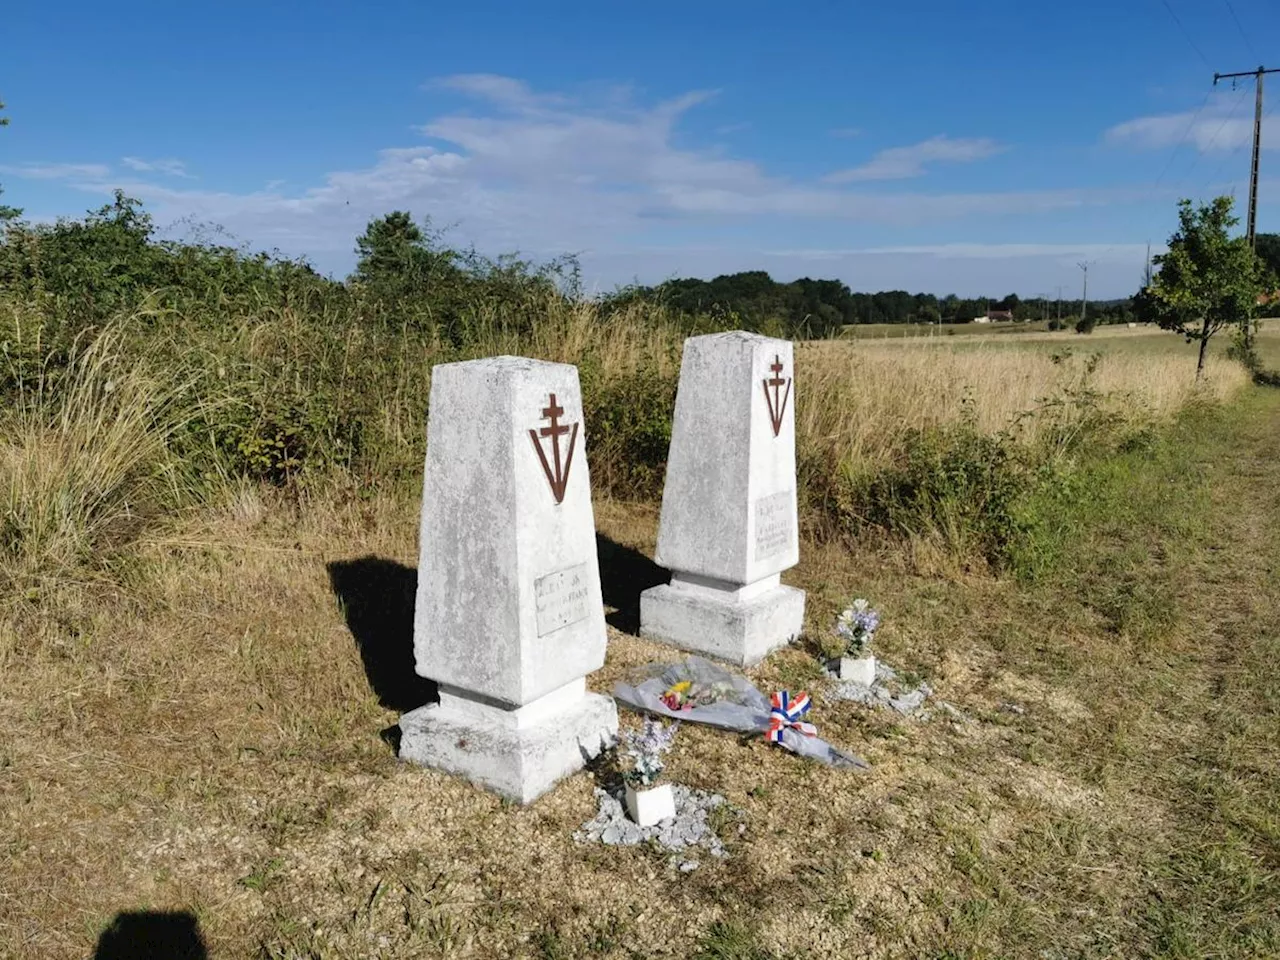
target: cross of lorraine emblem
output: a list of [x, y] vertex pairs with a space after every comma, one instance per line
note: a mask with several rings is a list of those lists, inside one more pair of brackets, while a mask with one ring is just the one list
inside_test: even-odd
[[[550, 393], [548, 406], [541, 411], [543, 418], [549, 421], [548, 426], [528, 431], [536, 450], [556, 503], [563, 503], [580, 423], [573, 423], [571, 427], [560, 422], [560, 418], [565, 412], [564, 407], [557, 405], [556, 394]], [[549, 438], [553, 458], [549, 463], [541, 438]], [[562, 459], [559, 438], [567, 434], [569, 438], [567, 450]]]
[[779, 436], [791, 390], [792, 378], [785, 378], [781, 376], [783, 366], [779, 355], [775, 354], [775, 362], [769, 366], [769, 370], [773, 373], [773, 377], [767, 378], [762, 381], [774, 436]]

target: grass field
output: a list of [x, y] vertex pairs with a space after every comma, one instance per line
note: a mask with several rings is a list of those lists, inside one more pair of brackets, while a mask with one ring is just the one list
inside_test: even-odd
[[[906, 429], [973, 419], [988, 434], [1028, 419], [1014, 443], [1055, 443], [1090, 411], [1104, 410], [1127, 440], [1117, 447], [1062, 447], [1072, 469], [1031, 495], [1048, 564], [1020, 579], [949, 561], [920, 541], [876, 534], [810, 539], [788, 581], [809, 590], [806, 639], [750, 673], [761, 688], [809, 687], [822, 736], [869, 759], [867, 773], [836, 772], [709, 729], [685, 728], [670, 762], [672, 780], [726, 795], [733, 811], [720, 822], [731, 856], [682, 875], [657, 852], [578, 845], [571, 834], [594, 814], [592, 790], [608, 766], [575, 776], [530, 808], [515, 807], [445, 775], [399, 764], [383, 734], [422, 697], [409, 654], [418, 508], [414, 491], [331, 483], [295, 490], [231, 481], [180, 510], [137, 513], [142, 496], [128, 423], [94, 421], [91, 390], [55, 429], [22, 434], [7, 420], [2, 467], [10, 510], [36, 496], [57, 504], [56, 473], [108, 435], [121, 453], [84, 483], [125, 485], [94, 548], [109, 559], [93, 565], [22, 566], [21, 590], [0, 599], [0, 957], [86, 957], [119, 913], [175, 911], [197, 924], [213, 958], [518, 957], [875, 957], [1274, 956], [1280, 954], [1280, 691], [1273, 666], [1280, 652], [1280, 393], [1249, 386], [1241, 370], [1216, 357], [1207, 388], [1193, 386], [1194, 350], [1170, 335], [1100, 330], [1090, 337], [1042, 334], [993, 343], [805, 345], [801, 351], [801, 456], [811, 465], [893, 464]], [[819, 659], [834, 613], [853, 594], [870, 596], [886, 615], [879, 654], [930, 683], [969, 720], [912, 722], [848, 703], [823, 703]], [[607, 665], [590, 683], [605, 691], [630, 668], [673, 655], [632, 635], [639, 590], [652, 582], [656, 505], [599, 494], [595, 500], [606, 602], [611, 609]], [[80, 508], [66, 505], [46, 526], [75, 539]], [[619, 369], [646, 351], [642, 343], [616, 343]], [[1264, 330], [1263, 352], [1280, 362], [1280, 331]], [[585, 349], [559, 339], [542, 344], [566, 360]]]

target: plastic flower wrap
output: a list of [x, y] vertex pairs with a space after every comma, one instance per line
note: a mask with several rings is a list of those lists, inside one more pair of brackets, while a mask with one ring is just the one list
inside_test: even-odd
[[880, 613], [870, 608], [869, 600], [860, 598], [854, 600], [851, 605], [839, 615], [836, 625], [836, 633], [845, 641], [847, 654], [858, 655], [867, 651], [880, 624]]
[[645, 716], [641, 732], [624, 731], [620, 737], [626, 756], [632, 760], [632, 768], [623, 774], [633, 785], [647, 787], [655, 783], [664, 768], [662, 756], [671, 749], [679, 724], [668, 725], [652, 717]]
[[[782, 702], [782, 691], [772, 699], [764, 695], [743, 676], [701, 657], [690, 657], [682, 662], [650, 666], [646, 678], [636, 683], [618, 683], [613, 692], [618, 702], [640, 712], [714, 726], [742, 733], [760, 732], [787, 750], [833, 766], [867, 767], [863, 760], [833, 747], [817, 737], [811, 724], [794, 719], [779, 724], [774, 701]], [[785, 709], [793, 712], [800, 699], [787, 695]]]

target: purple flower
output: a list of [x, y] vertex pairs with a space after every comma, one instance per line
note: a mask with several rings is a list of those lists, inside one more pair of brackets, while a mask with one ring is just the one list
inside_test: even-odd
[[642, 786], [649, 786], [655, 782], [664, 767], [661, 756], [670, 750], [679, 726], [678, 722], [669, 726], [651, 717], [645, 716], [641, 732], [625, 731], [620, 735], [627, 755], [632, 760], [632, 768], [623, 775]]
[[870, 608], [869, 600], [860, 598], [854, 600], [851, 605], [839, 615], [836, 626], [836, 634], [844, 639], [849, 653], [858, 653], [864, 651], [871, 643], [880, 624], [880, 613]]

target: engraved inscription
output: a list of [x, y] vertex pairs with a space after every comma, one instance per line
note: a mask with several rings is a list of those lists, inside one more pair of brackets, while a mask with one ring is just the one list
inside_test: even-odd
[[588, 616], [588, 567], [585, 562], [544, 576], [535, 581], [535, 595], [537, 635], [541, 637], [566, 626], [584, 619]]
[[791, 548], [794, 532], [793, 492], [788, 490], [758, 498], [754, 506], [754, 559], [758, 561], [786, 552]]

